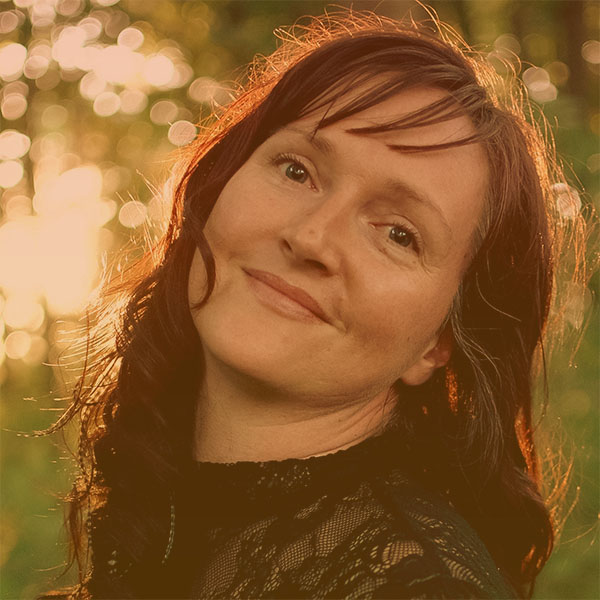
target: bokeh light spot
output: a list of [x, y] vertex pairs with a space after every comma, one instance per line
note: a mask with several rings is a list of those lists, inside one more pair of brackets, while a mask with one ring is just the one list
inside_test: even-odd
[[14, 120], [18, 119], [25, 114], [28, 104], [27, 100], [22, 94], [7, 94], [2, 101], [1, 108], [1, 112], [3, 117], [8, 120]]
[[18, 184], [21, 180], [24, 174], [23, 166], [19, 160], [10, 160], [6, 161], [0, 162], [0, 187], [6, 188], [10, 188]]
[[119, 220], [122, 225], [129, 228], [134, 228], [144, 223], [147, 217], [147, 208], [142, 202], [136, 201], [131, 201], [124, 204], [119, 211]]
[[102, 174], [98, 167], [89, 165], [70, 169], [54, 179], [46, 181], [36, 193], [33, 199], [33, 205], [35, 210], [39, 215], [48, 216], [59, 214], [76, 207], [90, 206], [99, 201], [102, 188]]
[[150, 111], [150, 120], [156, 124], [163, 125], [171, 123], [177, 118], [178, 112], [178, 106], [173, 101], [167, 100], [160, 100], [153, 105]]
[[10, 43], [0, 47], [0, 77], [7, 81], [11, 81], [20, 77], [27, 54], [27, 49], [23, 45], [16, 43]]
[[118, 95], [113, 92], [103, 92], [94, 99], [93, 108], [94, 112], [100, 116], [106, 117], [114, 115], [120, 108], [121, 101]]
[[515, 35], [506, 33], [498, 36], [494, 42], [494, 49], [501, 51], [508, 51], [508, 53], [513, 53], [518, 56], [521, 51], [521, 45], [518, 39]]
[[22, 357], [23, 362], [29, 365], [37, 365], [43, 362], [47, 357], [49, 348], [48, 344], [44, 337], [37, 335], [31, 335], [30, 338], [31, 343], [29, 351]]
[[168, 57], [158, 54], [147, 58], [143, 67], [142, 73], [147, 82], [154, 86], [159, 87], [167, 85], [173, 77], [175, 73], [175, 68], [173, 62]]
[[108, 36], [113, 38], [117, 38], [119, 34], [123, 29], [129, 25], [130, 20], [128, 14], [120, 10], [116, 10], [111, 12], [109, 17], [105, 25], [105, 31]]
[[127, 27], [121, 31], [117, 39], [117, 43], [119, 46], [123, 46], [131, 50], [136, 50], [143, 44], [144, 40], [144, 34], [138, 29], [134, 27]]
[[81, 52], [86, 40], [86, 34], [83, 28], [74, 26], [68, 26], [63, 29], [60, 34], [57, 41], [53, 44], [52, 51], [52, 56], [60, 65], [64, 69], [74, 69], [77, 65], [77, 58]]
[[550, 78], [548, 73], [545, 69], [537, 67], [530, 67], [525, 70], [522, 77], [525, 84], [529, 86], [534, 83], [550, 83]]
[[557, 89], [555, 85], [551, 83], [549, 73], [545, 69], [537, 67], [529, 67], [523, 74], [523, 80], [529, 91], [531, 98], [536, 101], [541, 103], [552, 101], [557, 98]]
[[[0, 284], [8, 293], [20, 293], [37, 294], [41, 292], [40, 269], [36, 249], [37, 244], [36, 239], [39, 222], [33, 217], [27, 217], [17, 220], [5, 222], [0, 228], [0, 256], [10, 256], [14, 259], [0, 261]], [[26, 273], [26, 278], [22, 275]]]
[[22, 359], [29, 351], [31, 347], [31, 337], [26, 331], [14, 331], [6, 337], [4, 349], [7, 357], [16, 360]]
[[107, 81], [120, 84], [124, 84], [133, 79], [144, 64], [144, 56], [129, 49], [130, 48], [114, 45], [109, 45], [101, 51], [94, 69], [97, 75]]
[[15, 11], [5, 11], [0, 14], [0, 33], [6, 34], [11, 32], [18, 27], [19, 23], [19, 17]]
[[583, 59], [592, 64], [600, 64], [600, 41], [594, 40], [587, 40], [582, 46], [581, 52]]
[[36, 301], [30, 294], [14, 294], [7, 297], [3, 312], [3, 317], [6, 324], [13, 329], [25, 329], [30, 331], [34, 331], [40, 328], [44, 321], [44, 310], [40, 303]]
[[85, 35], [85, 39], [89, 42], [94, 40], [98, 38], [102, 32], [102, 25], [101, 21], [94, 17], [85, 17], [78, 23], [78, 27], [83, 30]]
[[106, 199], [94, 204], [95, 208], [93, 218], [95, 223], [98, 227], [102, 226], [112, 219], [116, 215], [117, 209], [117, 204], [114, 200], [110, 199]]
[[56, 5], [56, 12], [63, 16], [71, 17], [76, 15], [80, 13], [83, 8], [83, 4], [82, 0], [59, 0]]
[[23, 81], [15, 81], [7, 83], [3, 86], [2, 91], [4, 96], [11, 94], [17, 94], [22, 96], [27, 97], [29, 93], [29, 87], [27, 83]]
[[166, 227], [168, 223], [172, 208], [171, 196], [168, 195], [170, 191], [168, 183], [163, 187], [163, 193], [161, 194], [154, 195], [148, 204], [148, 215], [151, 220], [160, 226]]
[[48, 129], [59, 129], [68, 121], [68, 112], [66, 108], [58, 104], [52, 104], [44, 109], [40, 119], [43, 126]]
[[30, 79], [36, 79], [42, 76], [47, 72], [50, 62], [47, 57], [40, 55], [29, 56], [24, 65], [23, 72], [26, 77]]
[[551, 186], [555, 196], [556, 207], [561, 216], [568, 219], [572, 219], [578, 216], [580, 212], [582, 204], [580, 196], [577, 190], [565, 183], [558, 183]]
[[131, 135], [122, 136], [117, 143], [117, 153], [122, 157], [128, 159], [135, 159], [143, 150], [143, 143], [137, 136]]
[[19, 219], [19, 218], [31, 215], [32, 207], [31, 199], [24, 195], [16, 195], [9, 198], [6, 202], [4, 207], [4, 211], [7, 219]]
[[559, 61], [554, 61], [544, 66], [544, 68], [548, 73], [551, 81], [555, 84], [559, 86], [564, 85], [568, 81], [570, 74], [570, 70], [568, 66], [563, 62]]
[[56, 16], [56, 12], [53, 5], [49, 3], [42, 2], [38, 1], [34, 2], [31, 10], [30, 17], [32, 24], [35, 28], [43, 28], [52, 25]]
[[49, 69], [46, 73], [35, 80], [36, 86], [39, 89], [45, 91], [50, 90], [57, 86], [61, 79], [59, 73], [53, 69]]
[[95, 72], [89, 72], [82, 77], [79, 84], [79, 89], [82, 96], [83, 97], [89, 100], [94, 100], [100, 93], [107, 91], [107, 84], [105, 80], [97, 76]]
[[61, 155], [66, 151], [67, 143], [65, 135], [58, 131], [53, 131], [36, 140], [39, 144], [39, 148], [40, 156], [36, 156], [35, 160], [46, 158], [57, 157]]
[[103, 174], [103, 183], [102, 192], [106, 195], [110, 195], [127, 186], [131, 179], [130, 171], [124, 167], [117, 165], [107, 167]]
[[126, 114], [137, 114], [143, 111], [146, 107], [148, 103], [148, 98], [146, 94], [139, 90], [126, 90], [128, 89], [122, 91], [119, 95], [121, 103], [121, 111]]
[[115, 234], [109, 229], [104, 227], [99, 229], [98, 234], [98, 252], [106, 252], [110, 250], [114, 246], [115, 242]]
[[593, 173], [600, 171], [600, 153], [596, 153], [589, 156], [586, 163], [587, 168]]
[[200, 103], [211, 103], [219, 91], [220, 89], [220, 85], [215, 79], [207, 77], [199, 77], [193, 81], [188, 90], [189, 97], [193, 100]]
[[191, 122], [184, 120], [178, 120], [169, 127], [168, 138], [171, 143], [177, 146], [182, 146], [187, 144], [194, 140], [197, 133], [196, 126]]
[[26, 135], [18, 131], [9, 129], [0, 133], [0, 159], [7, 160], [19, 158], [25, 155], [29, 151], [31, 144], [30, 138]]
[[568, 282], [564, 294], [564, 320], [568, 323], [575, 329], [581, 329], [586, 311], [592, 303], [592, 294], [588, 288], [580, 283], [572, 282]]

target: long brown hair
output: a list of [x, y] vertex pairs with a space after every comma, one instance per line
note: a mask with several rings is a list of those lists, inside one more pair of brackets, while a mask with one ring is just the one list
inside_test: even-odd
[[[81, 471], [70, 496], [69, 524], [80, 583], [74, 594], [108, 597], [135, 597], [125, 574], [113, 578], [115, 563], [159, 565], [169, 534], [170, 495], [191, 452], [193, 414], [197, 388], [202, 376], [202, 354], [187, 302], [187, 283], [192, 254], [199, 248], [208, 273], [207, 301], [215, 282], [215, 264], [202, 229], [224, 185], [265, 139], [284, 125], [337, 100], [338, 110], [328, 112], [316, 128], [324, 127], [416, 85], [445, 89], [446, 97], [398, 121], [360, 130], [366, 134], [386, 129], [417, 127], [447, 120], [461, 113], [470, 117], [477, 134], [453, 144], [482, 143], [491, 167], [486, 213], [472, 258], [449, 317], [455, 347], [450, 364], [424, 385], [413, 390], [398, 384], [397, 420], [411, 443], [416, 474], [425, 484], [448, 492], [452, 502], [480, 534], [501, 570], [523, 596], [530, 596], [535, 578], [551, 552], [554, 528], [540, 492], [540, 476], [533, 439], [532, 391], [553, 295], [555, 264], [564, 237], [551, 186], [562, 179], [545, 139], [527, 118], [518, 86], [509, 91], [491, 67], [439, 24], [389, 21], [366, 13], [342, 13], [311, 20], [308, 25], [284, 36], [276, 53], [253, 63], [246, 87], [190, 147], [178, 165], [171, 218], [165, 234], [139, 261], [106, 289], [96, 313], [98, 323], [88, 332], [85, 371], [75, 389], [73, 402], [54, 430], [77, 418], [80, 425], [79, 452]], [[570, 222], [571, 241], [583, 231], [579, 216]], [[422, 152], [432, 147], [406, 146], [404, 152]], [[344, 90], [364, 89], [350, 101]]]

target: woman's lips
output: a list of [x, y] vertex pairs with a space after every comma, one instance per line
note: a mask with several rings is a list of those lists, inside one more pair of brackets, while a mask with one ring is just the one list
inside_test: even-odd
[[249, 276], [249, 282], [260, 300], [284, 315], [305, 321], [317, 321], [330, 323], [330, 320], [316, 300], [305, 291], [288, 283], [278, 276], [271, 273], [259, 270], [244, 268], [244, 272]]

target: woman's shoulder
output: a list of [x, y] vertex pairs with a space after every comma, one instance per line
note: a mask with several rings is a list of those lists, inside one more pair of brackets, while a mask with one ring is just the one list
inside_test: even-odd
[[470, 525], [454, 508], [444, 495], [429, 490], [406, 476], [400, 471], [394, 471], [372, 481], [370, 493], [382, 504], [389, 516], [388, 542], [381, 554], [381, 559], [394, 565], [387, 569], [387, 582], [377, 589], [376, 598], [516, 598], [515, 592], [502, 575], [481, 539]]

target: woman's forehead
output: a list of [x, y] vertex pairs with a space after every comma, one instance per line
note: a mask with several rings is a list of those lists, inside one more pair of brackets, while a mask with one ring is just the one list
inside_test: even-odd
[[451, 103], [453, 116], [442, 117], [448, 110], [442, 111], [435, 123], [427, 124], [417, 117], [414, 123], [403, 126], [392, 125], [445, 99], [451, 98], [450, 93], [438, 88], [419, 86], [403, 90], [384, 100], [348, 116], [323, 125], [325, 119], [330, 119], [360, 98], [366, 90], [356, 90], [338, 97], [328, 104], [287, 125], [282, 129], [294, 129], [307, 132], [314, 136], [321, 130], [341, 130], [361, 135], [361, 129], [369, 129], [375, 127], [384, 127], [384, 130], [374, 133], [369, 131], [368, 135], [377, 137], [391, 144], [395, 143], [410, 146], [422, 146], [455, 143], [470, 137], [477, 132], [469, 116], [456, 111], [459, 107], [458, 103]]

